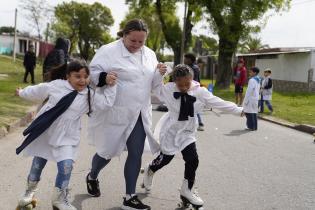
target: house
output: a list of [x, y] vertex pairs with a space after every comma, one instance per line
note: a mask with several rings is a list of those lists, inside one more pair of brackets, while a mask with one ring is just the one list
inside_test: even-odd
[[[16, 50], [16, 54], [20, 55], [24, 55], [27, 50], [28, 50], [30, 45], [33, 44], [35, 48], [35, 52], [37, 57], [39, 55], [40, 43], [38, 39], [25, 34], [18, 33], [16, 39], [16, 44], [15, 48]], [[14, 35], [10, 34], [0, 34], [0, 54], [11, 54], [13, 53], [14, 39]]]
[[237, 55], [238, 58], [244, 58], [246, 67], [249, 68], [253, 66], [257, 66], [263, 72], [264, 69], [269, 68], [272, 70], [272, 74], [274, 89], [278, 91], [311, 92], [315, 92], [315, 48], [271, 48], [252, 52], [254, 53], [240, 54]]

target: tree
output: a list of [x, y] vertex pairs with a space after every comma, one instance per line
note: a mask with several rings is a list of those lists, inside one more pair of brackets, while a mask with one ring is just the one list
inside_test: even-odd
[[232, 73], [232, 58], [237, 49], [238, 44], [240, 39], [253, 31], [259, 32], [260, 26], [257, 22], [263, 18], [265, 13], [269, 10], [279, 11], [289, 7], [290, 0], [219, 0], [198, 0], [201, 6], [205, 6], [205, 12], [209, 14], [209, 22], [212, 29], [219, 35], [219, 67], [215, 85], [222, 88], [228, 88], [230, 84]]
[[135, 18], [139, 18], [145, 21], [145, 22], [148, 26], [149, 32], [148, 37], [146, 41], [146, 45], [150, 48], [157, 53], [159, 53], [162, 47], [163, 48], [164, 47], [165, 39], [162, 30], [160, 22], [155, 10], [154, 4], [148, 4], [144, 10], [136, 1], [131, 1], [133, 2], [129, 2], [129, 11], [125, 18], [124, 19], [120, 24], [120, 28], [123, 28], [126, 23], [130, 20]]
[[200, 35], [198, 36], [193, 36], [193, 40], [194, 46], [193, 51], [198, 55], [217, 55], [218, 49], [218, 44], [217, 40], [211, 37], [208, 37], [204, 35]]
[[72, 43], [71, 53], [73, 49], [74, 50], [76, 43], [79, 49], [81, 57], [87, 60], [94, 55], [94, 51], [102, 45], [107, 43], [113, 40], [109, 33], [109, 28], [114, 22], [110, 9], [97, 2], [93, 3], [92, 5], [84, 3], [79, 3], [72, 1], [68, 3], [63, 3], [56, 6], [55, 11], [56, 21], [52, 27], [55, 32], [57, 36], [61, 36], [69, 38]]
[[[176, 3], [180, 1], [172, 0], [165, 1], [157, 0], [126, 0], [126, 3], [133, 5], [138, 5], [142, 10], [146, 10], [154, 4], [155, 9], [155, 13], [158, 17], [165, 40], [168, 46], [173, 50], [174, 54], [174, 65], [180, 63], [181, 40], [182, 36], [182, 31], [179, 18], [176, 15], [176, 11], [177, 7]], [[194, 0], [188, 0], [188, 8], [186, 17], [185, 32], [185, 37], [186, 37], [184, 45], [184, 49], [187, 49], [191, 41], [191, 33], [194, 23], [198, 22], [201, 18], [202, 13], [200, 8]]]
[[14, 27], [8, 26], [4, 26], [0, 27], [0, 34], [6, 33], [7, 34], [14, 34]]
[[47, 16], [49, 16], [51, 12], [51, 10], [47, 0], [22, 0], [20, 4], [21, 9], [24, 10], [26, 19], [29, 20], [29, 21], [33, 28], [34, 27], [36, 28], [38, 39], [41, 39], [41, 31], [45, 20], [47, 20]]
[[240, 46], [240, 52], [243, 53], [253, 52], [259, 50], [269, 48], [269, 45], [263, 44], [261, 38], [257, 37], [258, 38], [250, 36], [249, 38], [241, 43], [240, 42], [239, 48]]

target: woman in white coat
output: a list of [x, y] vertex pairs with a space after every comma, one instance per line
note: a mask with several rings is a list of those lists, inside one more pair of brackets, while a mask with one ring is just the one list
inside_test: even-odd
[[113, 157], [118, 156], [127, 148], [128, 152], [128, 156], [125, 165], [124, 171], [126, 186], [126, 195], [123, 202], [122, 209], [150, 209], [150, 207], [142, 203], [135, 194], [136, 184], [141, 165], [141, 159], [144, 147], [146, 136], [153, 154], [159, 152], [159, 145], [154, 139], [151, 130], [152, 116], [151, 95], [151, 91], [154, 87], [159, 85], [159, 74], [164, 74], [166, 71], [166, 66], [158, 63], [155, 53], [150, 49], [144, 45], [148, 33], [146, 24], [141, 20], [135, 19], [128, 22], [124, 28], [118, 35], [123, 38], [103, 46], [99, 49], [90, 64], [91, 74], [92, 81], [98, 86], [104, 86], [108, 77], [117, 78], [117, 91], [116, 100], [112, 108], [105, 112], [94, 111], [89, 122], [89, 138], [96, 147], [96, 153], [93, 158], [91, 170], [86, 178], [88, 194], [96, 197], [100, 196], [100, 191], [97, 177], [99, 173], [109, 162]]
[[247, 89], [243, 103], [243, 110], [247, 119], [247, 129], [251, 131], [257, 130], [257, 122], [258, 104], [259, 100], [260, 84], [260, 79], [258, 76], [259, 72], [259, 68], [255, 67], [254, 67], [250, 69], [249, 74], [251, 78], [248, 83], [248, 85]]

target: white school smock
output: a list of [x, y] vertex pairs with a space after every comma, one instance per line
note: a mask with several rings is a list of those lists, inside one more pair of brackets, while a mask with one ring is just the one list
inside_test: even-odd
[[117, 94], [113, 107], [106, 111], [97, 111], [93, 112], [88, 124], [88, 138], [91, 144], [95, 145], [97, 154], [106, 159], [110, 159], [121, 154], [125, 149], [127, 140], [135, 125], [141, 112], [142, 121], [151, 152], [155, 153], [159, 151], [159, 146], [153, 137], [151, 129], [152, 123], [151, 91], [159, 82], [159, 76], [160, 74], [156, 68], [158, 63], [155, 53], [150, 49], [145, 46], [142, 47], [141, 52], [142, 59], [141, 60], [128, 51], [121, 39], [103, 46], [99, 49], [90, 64], [91, 78], [94, 84], [97, 85], [99, 81], [99, 76], [101, 72], [110, 72], [112, 71], [117, 73]]
[[267, 76], [266, 78], [265, 76], [262, 82], [262, 92], [263, 100], [270, 100], [268, 101], [272, 100], [272, 89], [273, 89], [272, 87], [268, 89], [264, 89], [264, 86], [265, 88], [268, 84], [270, 79], [270, 76]]
[[215, 96], [205, 88], [200, 86], [199, 82], [192, 81], [192, 85], [188, 93], [190, 95], [196, 97], [196, 101], [194, 104], [194, 117], [188, 116], [188, 120], [184, 121], [178, 121], [180, 110], [181, 99], [175, 99], [173, 95], [174, 92], [180, 92], [173, 81], [166, 84], [161, 83], [160, 88], [155, 89], [154, 93], [159, 99], [165, 103], [168, 108], [168, 112], [161, 118], [156, 127], [154, 134], [159, 140], [162, 153], [168, 155], [174, 155], [178, 152], [182, 151], [185, 147], [192, 143], [196, 141], [196, 133], [198, 125], [197, 114], [198, 113], [202, 112], [203, 108], [205, 107], [218, 109], [225, 112], [230, 113], [236, 114], [240, 116], [242, 111], [242, 108], [231, 102], [225, 101], [220, 98]]
[[[68, 109], [53, 122], [50, 127], [46, 130], [36, 139], [23, 150], [23, 155], [28, 156], [37, 156], [49, 160], [58, 162], [67, 159], [75, 160], [77, 158], [80, 139], [81, 121], [81, 117], [88, 112], [88, 101], [87, 103], [88, 91], [86, 87], [84, 90], [79, 92]], [[21, 97], [31, 101], [42, 102], [48, 97], [48, 100], [36, 115], [37, 117], [56, 105], [61, 98], [74, 90], [73, 88], [67, 80], [55, 80], [48, 83], [43, 83], [33, 86], [29, 86], [19, 92]], [[110, 88], [100, 88], [95, 91], [91, 90], [91, 99], [92, 109], [100, 109], [101, 107], [105, 110], [112, 105], [114, 100], [116, 87]]]
[[259, 79], [258, 77], [254, 77], [249, 80], [247, 90], [244, 99], [243, 104], [244, 112], [247, 113], [258, 113], [258, 103], [259, 99], [260, 85]]

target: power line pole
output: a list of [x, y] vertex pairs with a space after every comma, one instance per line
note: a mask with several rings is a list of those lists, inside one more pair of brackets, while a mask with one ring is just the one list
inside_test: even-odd
[[186, 15], [187, 11], [187, 0], [185, 0], [184, 12], [183, 25], [183, 30], [182, 35], [181, 46], [180, 59], [180, 63], [183, 63], [183, 57], [184, 53], [185, 41], [186, 37], [185, 36], [186, 32], [185, 28], [186, 30], [186, 17], [187, 13]]
[[13, 59], [14, 63], [16, 59], [16, 46], [17, 32], [16, 25], [17, 27], [17, 9], [15, 9], [15, 18], [14, 33], [13, 48]]

